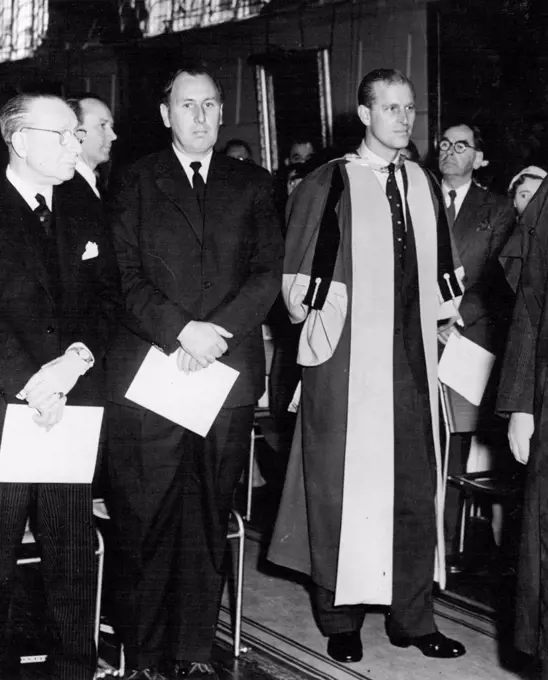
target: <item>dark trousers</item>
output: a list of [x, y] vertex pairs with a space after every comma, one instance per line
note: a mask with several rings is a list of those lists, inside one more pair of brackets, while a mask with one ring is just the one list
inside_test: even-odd
[[[30, 511], [33, 516], [33, 528], [41, 555], [41, 567], [44, 579], [48, 618], [53, 640], [53, 649], [49, 651], [50, 677], [56, 680], [92, 680], [96, 667], [96, 652], [94, 640], [96, 577], [95, 537], [91, 485], [47, 484], [39, 485], [2, 483], [0, 490], [0, 630], [6, 632], [11, 608], [16, 557], [22, 540], [26, 520]], [[0, 633], [0, 664], [8, 663], [10, 652], [10, 639]], [[11, 677], [5, 674], [0, 670], [0, 677]]]
[[209, 660], [215, 632], [224, 580], [223, 562], [230, 509], [234, 490], [248, 459], [254, 406], [222, 410], [205, 439], [186, 430], [149, 411], [110, 404], [107, 417], [109, 436], [109, 489], [107, 498], [114, 529], [110, 541], [117, 629], [125, 644], [127, 663], [130, 668], [143, 668], [170, 659], [205, 662]]
[[[437, 630], [434, 620], [432, 593], [436, 539], [435, 504], [435, 457], [427, 399], [417, 391], [415, 378], [412, 373], [401, 336], [395, 335], [394, 342], [394, 525], [393, 550], [393, 593], [387, 630], [390, 637], [427, 635]], [[333, 606], [333, 592], [315, 586], [313, 604], [320, 629], [325, 636], [361, 629], [366, 611], [366, 605]]]

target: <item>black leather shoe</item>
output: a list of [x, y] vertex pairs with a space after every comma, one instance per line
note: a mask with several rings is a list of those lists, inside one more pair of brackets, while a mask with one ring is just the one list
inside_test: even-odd
[[189, 678], [189, 680], [219, 680], [219, 677], [212, 665], [209, 663], [178, 661], [175, 664], [175, 678]]
[[154, 667], [142, 669], [127, 670], [124, 676], [124, 680], [170, 680], [169, 678], [161, 673]]
[[330, 657], [339, 662], [346, 663], [359, 662], [363, 656], [363, 648], [361, 640], [360, 631], [354, 631], [352, 632], [340, 633], [329, 636], [327, 648], [327, 652]]
[[440, 631], [434, 633], [416, 637], [390, 638], [391, 644], [397, 647], [406, 648], [412, 646], [416, 647], [427, 657], [450, 659], [448, 658], [456, 658], [464, 655], [466, 651], [465, 647], [459, 642], [444, 636]]

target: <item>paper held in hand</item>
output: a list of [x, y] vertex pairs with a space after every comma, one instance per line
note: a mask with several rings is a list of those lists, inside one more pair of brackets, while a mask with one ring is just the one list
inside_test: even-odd
[[462, 336], [452, 333], [449, 338], [439, 362], [438, 371], [439, 380], [453, 389], [474, 405], [479, 406], [483, 396], [495, 359], [494, 355], [477, 344]]
[[33, 416], [37, 413], [27, 405], [8, 404], [7, 408], [0, 447], [0, 482], [23, 483], [73, 483], [90, 484], [95, 470], [103, 412], [103, 407], [65, 406], [62, 420], [48, 431], [34, 422]]
[[176, 362], [176, 352], [170, 356], [163, 353], [155, 347], [151, 347], [125, 395], [127, 399], [156, 413], [200, 435], [205, 437], [224, 403], [239, 374], [236, 370], [216, 361], [200, 371], [185, 373], [178, 368]]

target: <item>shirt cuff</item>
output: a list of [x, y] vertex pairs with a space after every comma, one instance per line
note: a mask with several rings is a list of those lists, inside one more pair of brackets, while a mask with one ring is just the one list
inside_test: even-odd
[[95, 360], [93, 354], [85, 344], [80, 342], [75, 342], [70, 345], [64, 353], [72, 352], [76, 354], [81, 360], [83, 364], [81, 375], [85, 374], [88, 370], [94, 366]]

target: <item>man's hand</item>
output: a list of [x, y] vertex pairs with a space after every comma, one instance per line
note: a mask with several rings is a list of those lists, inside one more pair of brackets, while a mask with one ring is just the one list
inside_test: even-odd
[[70, 351], [42, 366], [40, 370], [34, 374], [20, 392], [18, 397], [27, 400], [30, 406], [41, 412], [50, 411], [57, 403], [61, 399], [68, 394], [84, 371], [83, 360], [74, 352]]
[[530, 440], [534, 432], [534, 416], [528, 413], [516, 412], [511, 414], [509, 422], [508, 433], [508, 437], [510, 448], [517, 462], [524, 464], [528, 462], [530, 450]]
[[203, 368], [205, 368], [227, 351], [228, 346], [224, 338], [230, 338], [234, 335], [219, 325], [208, 322], [190, 321], [183, 329], [178, 336], [178, 340], [183, 350]]
[[454, 316], [449, 319], [446, 323], [438, 327], [438, 340], [444, 345], [446, 344], [451, 334], [454, 333], [460, 337], [460, 333], [456, 324], [461, 321], [460, 316]]
[[64, 411], [64, 407], [66, 403], [66, 397], [57, 398], [56, 402], [48, 409], [37, 413], [32, 419], [40, 426], [43, 427], [48, 431], [55, 425], [61, 421]]
[[198, 371], [204, 368], [184, 350], [180, 347], [177, 351], [177, 355], [176, 359], [178, 368], [186, 373]]

